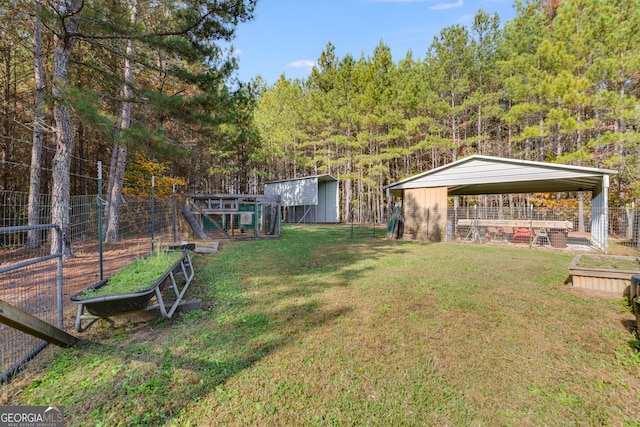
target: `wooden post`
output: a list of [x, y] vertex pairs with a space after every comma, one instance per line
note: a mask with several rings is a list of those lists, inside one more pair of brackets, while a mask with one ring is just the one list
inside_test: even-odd
[[35, 317], [28, 313], [5, 302], [0, 299], [0, 322], [53, 344], [63, 347], [68, 347], [73, 345], [77, 342], [77, 338]]

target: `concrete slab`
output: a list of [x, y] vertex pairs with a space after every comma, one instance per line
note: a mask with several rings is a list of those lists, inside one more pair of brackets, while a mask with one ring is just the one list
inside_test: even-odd
[[199, 247], [198, 249], [198, 247], [194, 249], [194, 253], [201, 254], [211, 254], [217, 252], [217, 248]]

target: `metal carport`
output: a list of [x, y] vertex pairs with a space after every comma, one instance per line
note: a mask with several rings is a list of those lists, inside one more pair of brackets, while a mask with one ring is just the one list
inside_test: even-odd
[[443, 201], [441, 195], [435, 196], [438, 203], [446, 205], [446, 197], [458, 195], [506, 194], [553, 192], [572, 192], [583, 191], [592, 193], [592, 214], [591, 233], [592, 245], [606, 250], [608, 227], [608, 192], [610, 176], [618, 172], [613, 170], [556, 164], [478, 155], [471, 156], [385, 186], [388, 200], [393, 196], [405, 199], [407, 192], [416, 189], [445, 189]]

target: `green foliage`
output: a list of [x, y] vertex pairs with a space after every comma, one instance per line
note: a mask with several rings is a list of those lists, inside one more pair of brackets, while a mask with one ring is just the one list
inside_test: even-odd
[[[185, 177], [194, 175], [194, 169], [207, 168], [209, 145], [218, 144], [220, 124], [235, 122], [234, 74], [237, 69], [237, 58], [224, 48], [224, 42], [232, 40], [237, 25], [252, 19], [256, 0], [233, 0], [229, 1], [199, 0], [151, 2], [103, 1], [88, 0], [71, 2], [7, 2], [3, 6], [3, 16], [20, 23], [20, 33], [14, 34], [12, 26], [3, 26], [16, 46], [29, 47], [17, 58], [13, 47], [7, 69], [14, 67], [14, 63], [28, 65], [24, 70], [14, 69], [25, 86], [12, 89], [22, 99], [12, 99], [11, 103], [34, 104], [29, 100], [33, 89], [32, 48], [30, 42], [34, 16], [38, 16], [43, 24], [43, 43], [45, 51], [53, 49], [54, 31], [65, 27], [66, 9], [73, 3], [81, 6], [78, 15], [80, 28], [72, 34], [63, 35], [66, 44], [73, 47], [65, 90], [55, 101], [70, 107], [74, 126], [82, 123], [82, 129], [77, 131], [83, 152], [74, 154], [92, 163], [97, 160], [108, 166], [110, 146], [126, 143], [131, 153], [140, 152], [163, 161], [171, 161], [174, 174]], [[124, 78], [125, 47], [134, 49], [128, 59], [132, 65], [132, 78]], [[71, 172], [72, 176], [86, 176], [85, 164]], [[44, 55], [45, 69], [50, 74], [52, 55]], [[47, 90], [52, 86], [48, 74], [43, 84]], [[24, 123], [31, 120], [32, 114], [24, 114]], [[31, 139], [23, 133], [19, 139]], [[7, 82], [7, 88], [15, 83]], [[125, 81], [127, 90], [122, 89]]]
[[100, 100], [100, 95], [89, 88], [85, 87], [80, 87], [70, 86], [66, 88], [67, 101], [73, 108], [76, 114], [83, 123], [91, 128], [93, 131], [106, 136], [110, 139], [114, 138], [114, 133], [116, 118], [107, 110], [105, 110], [105, 106]]
[[[341, 184], [342, 208], [359, 201], [358, 221], [384, 221], [383, 185], [474, 153], [534, 160], [550, 159], [585, 166], [605, 167], [618, 170], [611, 183], [611, 195], [617, 204], [639, 202], [640, 117], [638, 76], [640, 72], [640, 0], [612, 0], [515, 1], [516, 16], [501, 27], [500, 17], [478, 10], [469, 26], [457, 24], [444, 28], [418, 52], [394, 52], [381, 40], [371, 53], [353, 52], [338, 57], [336, 45], [328, 41], [308, 79], [289, 79], [285, 75], [269, 86], [258, 77], [252, 82], [234, 82], [234, 74], [239, 64], [234, 54], [223, 50], [220, 40], [231, 40], [236, 25], [251, 19], [256, 1], [190, 0], [186, 2], [142, 2], [136, 20], [132, 20], [128, 2], [86, 2], [65, 99], [85, 129], [85, 137], [101, 154], [105, 145], [120, 141], [162, 163], [170, 161], [174, 176], [206, 176], [211, 190], [231, 186], [243, 193], [262, 181], [325, 173], [349, 178]], [[121, 106], [123, 42], [133, 36], [135, 56], [131, 128], [114, 137]], [[22, 28], [31, 17], [10, 1], [6, 32], [15, 43], [16, 75], [29, 74], [30, 54]], [[59, 17], [50, 1], [37, 10], [47, 28], [54, 28]], [[51, 43], [51, 33], [47, 32], [44, 43]], [[17, 86], [18, 94], [31, 89]]]

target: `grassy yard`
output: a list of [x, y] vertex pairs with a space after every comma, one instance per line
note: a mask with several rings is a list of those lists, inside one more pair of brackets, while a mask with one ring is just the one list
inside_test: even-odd
[[214, 257], [196, 257], [196, 277], [186, 297], [202, 297], [205, 310], [183, 314], [170, 321], [112, 327], [101, 321], [83, 336], [88, 340], [73, 349], [47, 349], [13, 382], [0, 388], [2, 405], [64, 405], [68, 425], [120, 425], [377, 426], [640, 425], [640, 342], [633, 333], [634, 317], [623, 300], [608, 300], [572, 293], [565, 283], [572, 254], [557, 251], [440, 243], [392, 242], [370, 236], [351, 239], [349, 227], [292, 226], [284, 228], [281, 239], [225, 244]]

